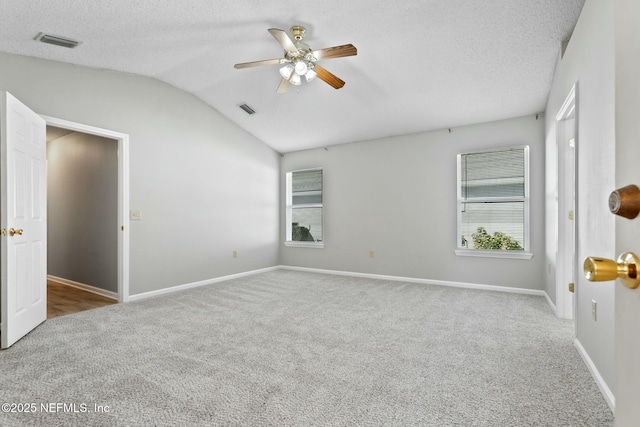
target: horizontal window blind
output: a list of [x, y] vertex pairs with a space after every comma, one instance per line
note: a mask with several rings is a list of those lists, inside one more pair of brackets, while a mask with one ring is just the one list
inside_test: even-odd
[[482, 153], [462, 154], [461, 159], [461, 194], [463, 199], [498, 197], [524, 197], [525, 180], [524, 155], [524, 149], [514, 149], [512, 150]]
[[489, 152], [459, 154], [458, 247], [472, 249], [524, 250], [527, 238], [527, 188], [526, 147]]
[[322, 192], [322, 170], [306, 170], [304, 171], [297, 171], [292, 173], [293, 178], [292, 183], [292, 192], [294, 196], [298, 193], [313, 192]]
[[289, 241], [308, 241], [323, 242], [323, 171], [320, 169], [310, 170], [296, 171], [291, 173], [291, 179], [290, 200], [287, 201], [288, 207], [288, 220], [290, 223], [291, 235], [287, 237]]
[[524, 202], [496, 202], [492, 203], [465, 203], [463, 209], [461, 221], [462, 234], [471, 244], [473, 241], [473, 234], [478, 232], [478, 228], [483, 227], [488, 234], [492, 235], [497, 232], [503, 233], [516, 240], [523, 248], [525, 243], [524, 234]]

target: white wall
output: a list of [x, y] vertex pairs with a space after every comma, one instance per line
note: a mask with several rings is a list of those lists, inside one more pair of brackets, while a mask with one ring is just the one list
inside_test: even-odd
[[[587, 0], [564, 56], [557, 66], [546, 108], [546, 218], [547, 222], [546, 239], [546, 252], [547, 266], [546, 291], [551, 298], [555, 300], [556, 287], [564, 284], [555, 284], [556, 241], [555, 230], [557, 226], [558, 208], [554, 198], [557, 182], [556, 115], [574, 84], [578, 83], [577, 104], [577, 174], [578, 186], [577, 203], [578, 239], [577, 256], [580, 263], [588, 256], [615, 258], [615, 220], [608, 210], [608, 195], [615, 187], [614, 74], [614, 28], [613, 1]], [[614, 282], [588, 282], [582, 274], [578, 274], [576, 285], [576, 319], [577, 339], [584, 348], [610, 391], [615, 391], [614, 364]], [[597, 300], [597, 321], [593, 320], [591, 314], [591, 300]]]
[[[281, 259], [283, 265], [458, 282], [543, 290], [544, 248], [544, 119], [529, 116], [503, 121], [444, 130], [342, 145], [322, 149], [288, 153], [281, 160], [281, 194], [284, 194], [284, 175], [287, 171], [319, 167], [324, 168], [324, 248], [281, 247]], [[456, 155], [461, 152], [530, 144], [531, 248], [534, 255], [531, 260], [477, 258], [456, 256]], [[284, 215], [281, 215], [281, 246], [284, 241]], [[369, 257], [369, 250], [374, 250], [374, 258]]]
[[[130, 291], [131, 295], [277, 265], [279, 253], [278, 239], [279, 189], [279, 154], [191, 95], [154, 79], [0, 53], [0, 89], [8, 91], [40, 114], [124, 133], [130, 135], [130, 208], [142, 211], [143, 220], [130, 222]], [[231, 257], [234, 250], [238, 252], [238, 258]]]

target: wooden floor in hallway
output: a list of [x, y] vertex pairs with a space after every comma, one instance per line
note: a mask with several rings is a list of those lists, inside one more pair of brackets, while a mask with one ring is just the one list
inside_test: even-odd
[[117, 303], [117, 300], [70, 286], [48, 281], [47, 284], [47, 318], [49, 319], [105, 306]]

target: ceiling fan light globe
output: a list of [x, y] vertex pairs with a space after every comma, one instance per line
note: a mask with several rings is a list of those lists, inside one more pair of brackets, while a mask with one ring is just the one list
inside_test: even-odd
[[306, 81], [309, 82], [316, 78], [317, 73], [312, 69], [310, 68], [305, 75]]
[[297, 86], [297, 85], [301, 85], [301, 80], [300, 75], [296, 74], [298, 73], [293, 73], [290, 78], [290, 83]]
[[286, 64], [286, 65], [280, 68], [279, 71], [282, 77], [286, 79], [288, 79], [290, 78], [293, 71], [294, 71], [294, 67], [290, 64]]
[[300, 60], [295, 63], [295, 72], [300, 76], [304, 75], [307, 73], [308, 69], [306, 62]]

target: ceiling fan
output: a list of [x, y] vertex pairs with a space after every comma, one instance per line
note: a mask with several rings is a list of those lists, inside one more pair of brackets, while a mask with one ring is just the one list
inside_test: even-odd
[[322, 60], [357, 55], [357, 48], [351, 44], [346, 44], [312, 51], [308, 45], [302, 42], [306, 31], [304, 27], [294, 26], [290, 30], [294, 40], [290, 38], [284, 30], [272, 28], [267, 31], [278, 41], [285, 51], [283, 58], [262, 60], [236, 64], [233, 66], [238, 69], [269, 65], [282, 65], [279, 72], [283, 78], [277, 89], [278, 94], [286, 92], [291, 85], [301, 85], [303, 75], [308, 82], [317, 77], [336, 89], [342, 88], [345, 82], [319, 65], [317, 61]]

